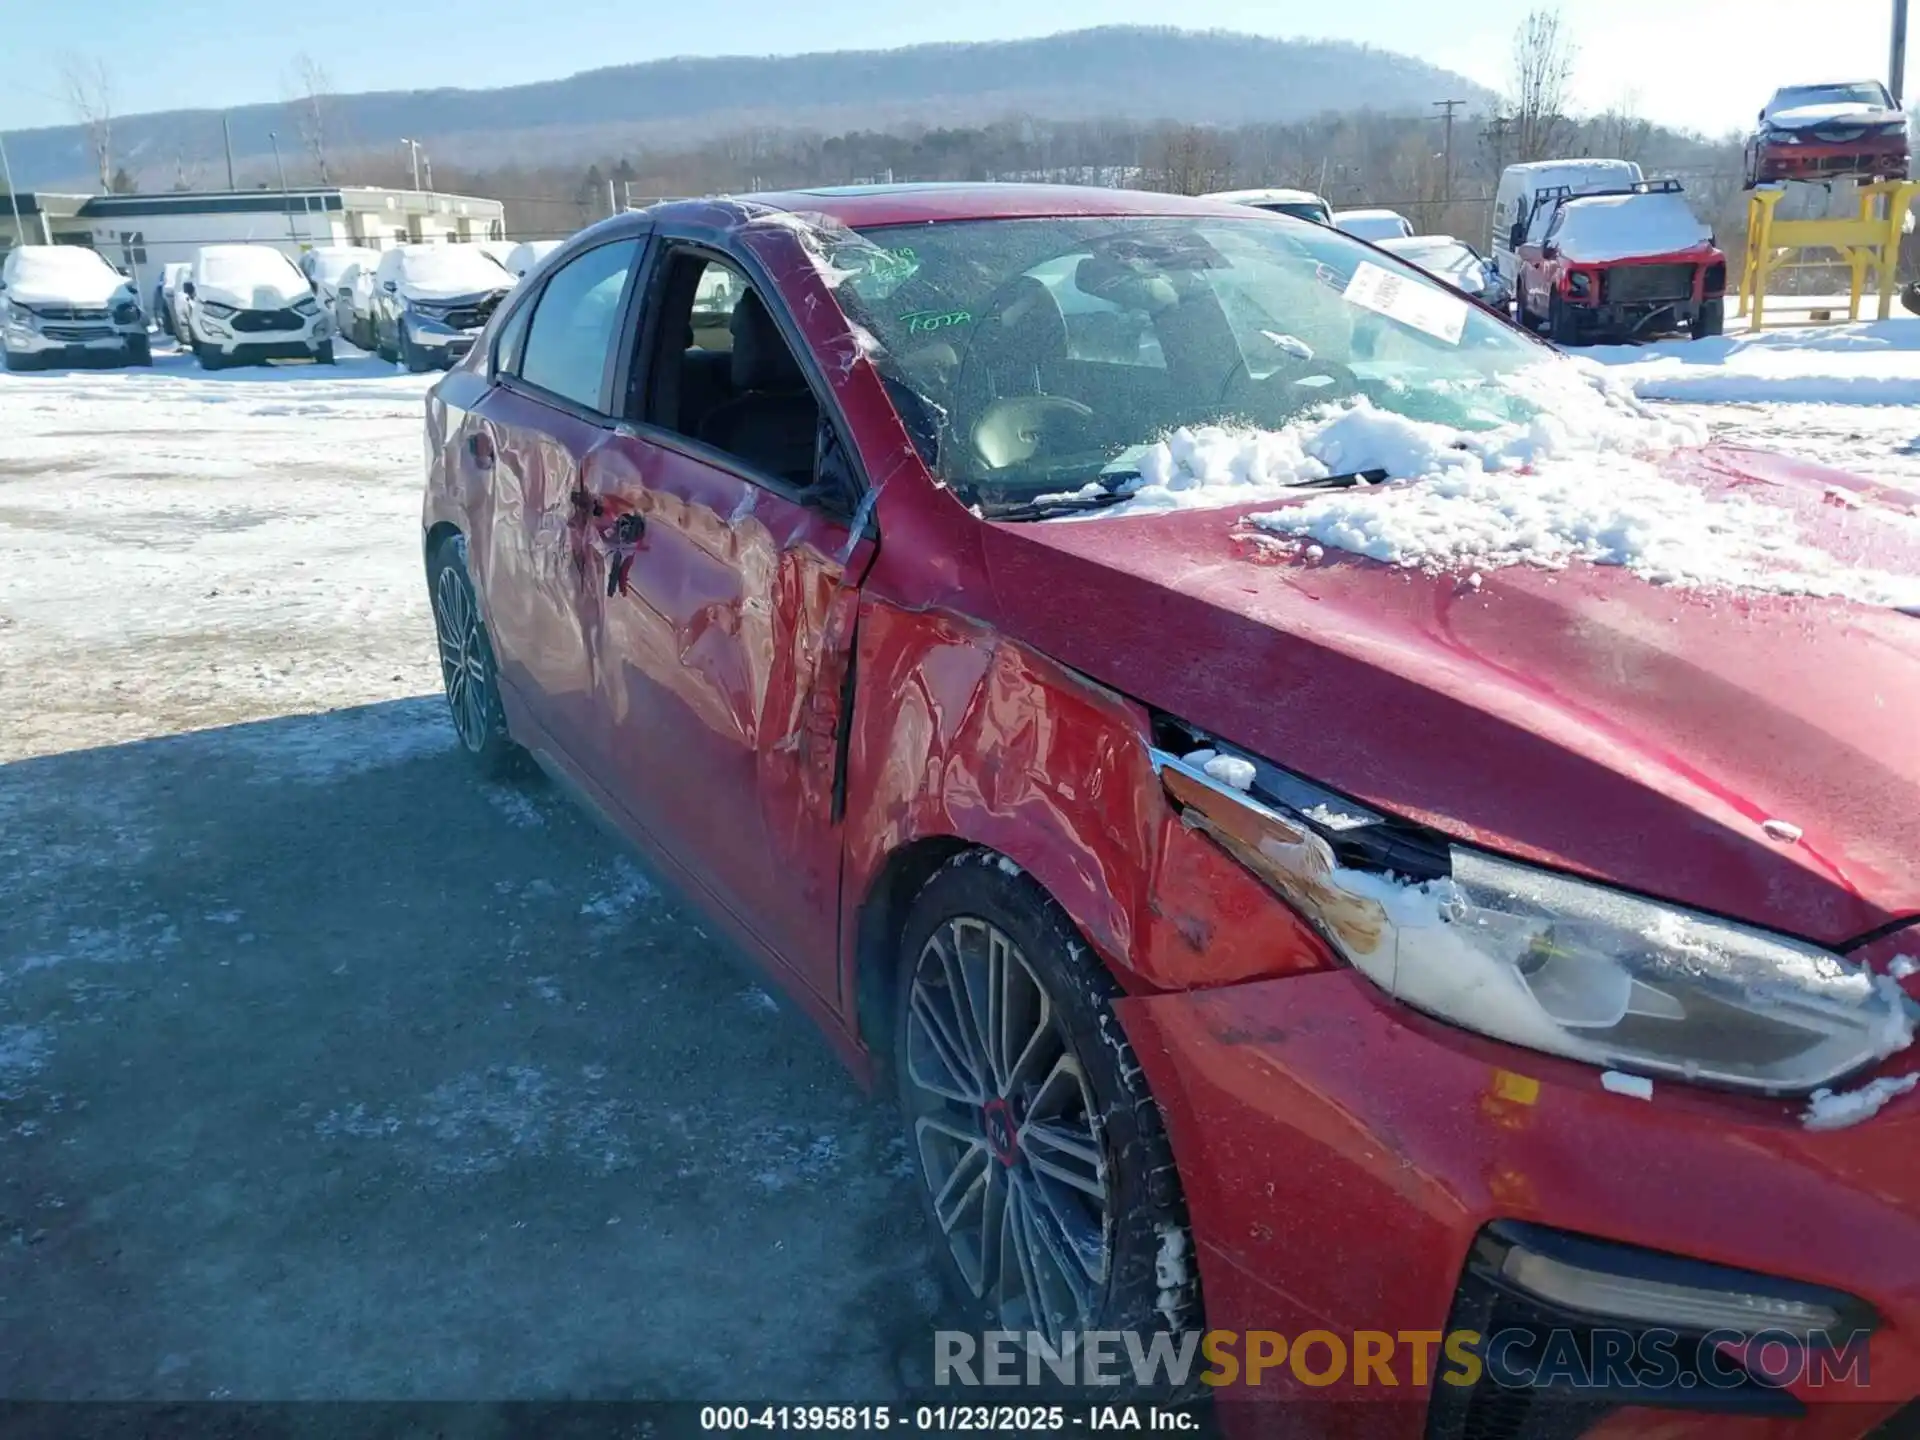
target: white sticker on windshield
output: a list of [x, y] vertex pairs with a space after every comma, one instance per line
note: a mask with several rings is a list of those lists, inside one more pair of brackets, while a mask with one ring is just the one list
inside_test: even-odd
[[1454, 345], [1461, 343], [1469, 303], [1434, 286], [1395, 274], [1369, 262], [1361, 262], [1343, 294], [1348, 301]]

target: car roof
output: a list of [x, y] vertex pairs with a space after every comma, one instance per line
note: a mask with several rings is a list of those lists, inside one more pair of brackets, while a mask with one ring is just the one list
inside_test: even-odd
[[1185, 215], [1245, 219], [1247, 207], [1213, 198], [1087, 187], [988, 182], [928, 183], [835, 187], [670, 201], [651, 207], [649, 213], [661, 219], [703, 216], [715, 203], [737, 202], [785, 212], [821, 215], [853, 229], [901, 224], [967, 220], [1112, 216]]
[[1246, 205], [1261, 202], [1304, 203], [1326, 205], [1324, 198], [1314, 192], [1289, 188], [1256, 188], [1209, 193], [1199, 198]]
[[1561, 170], [1570, 171], [1589, 171], [1620, 170], [1635, 166], [1637, 162], [1616, 158], [1594, 157], [1574, 157], [1568, 158], [1516, 163], [1506, 167], [1506, 171], [1521, 175]]
[[1333, 214], [1335, 219], [1368, 218], [1389, 218], [1403, 221], [1406, 217], [1392, 209], [1375, 207], [1334, 210]]

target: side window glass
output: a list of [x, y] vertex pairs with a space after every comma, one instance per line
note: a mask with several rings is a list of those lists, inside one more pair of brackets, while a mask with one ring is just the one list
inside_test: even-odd
[[518, 374], [524, 346], [534, 305], [522, 304], [508, 319], [495, 345], [495, 373]]
[[812, 484], [820, 414], [805, 374], [767, 305], [739, 272], [719, 262], [688, 254], [673, 257], [663, 292], [668, 297], [657, 332], [656, 377], [645, 418], [650, 423], [729, 454], [751, 468], [801, 488]]
[[518, 372], [524, 380], [565, 399], [593, 409], [600, 409], [602, 384], [615, 338], [626, 281], [639, 253], [639, 241], [628, 240], [597, 247], [573, 259], [550, 277], [534, 306], [525, 334]]
[[1060, 256], [1030, 270], [1028, 275], [1044, 284], [1059, 306], [1067, 327], [1066, 359], [1164, 369], [1166, 364], [1151, 315], [1146, 309], [1129, 307], [1082, 291], [1078, 282], [1079, 267], [1086, 254]]

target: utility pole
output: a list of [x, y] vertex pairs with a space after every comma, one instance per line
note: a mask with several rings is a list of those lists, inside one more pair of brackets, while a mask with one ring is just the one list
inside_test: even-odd
[[283, 197], [283, 208], [288, 222], [290, 239], [297, 242], [298, 236], [291, 206], [289, 193], [277, 141], [277, 132], [268, 132], [280, 187]]
[[221, 117], [225, 154], [228, 191], [234, 191], [236, 187], [229, 115], [224, 110]]
[[1444, 129], [1442, 202], [1444, 210], [1451, 205], [1452, 189], [1453, 132], [1455, 111], [1467, 103], [1463, 100], [1451, 99], [1432, 103], [1435, 107], [1441, 109]]
[[405, 138], [399, 142], [410, 149], [413, 180], [413, 188], [416, 192], [421, 190], [420, 147], [417, 141]]
[[608, 178], [609, 216], [617, 215], [619, 211], [616, 199], [616, 182], [612, 178]]
[[1889, 88], [1896, 105], [1903, 103], [1904, 74], [1907, 43], [1908, 0], [1893, 0], [1892, 32], [1889, 74]]
[[11, 206], [14, 229], [13, 247], [26, 245], [26, 238], [22, 223], [18, 195], [13, 183], [12, 175], [4, 144], [4, 137], [0, 135], [0, 177], [4, 178]]

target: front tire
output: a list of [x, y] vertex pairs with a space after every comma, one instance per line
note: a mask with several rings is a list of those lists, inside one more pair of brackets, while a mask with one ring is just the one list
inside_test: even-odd
[[333, 344], [330, 339], [317, 346], [314, 352], [314, 359], [316, 363], [326, 365], [336, 365], [336, 358]]
[[1724, 327], [1724, 298], [1703, 302], [1690, 326], [1691, 339], [1698, 340], [1722, 335]]
[[397, 331], [399, 339], [400, 355], [405, 367], [409, 373], [423, 373], [436, 367], [436, 361], [426, 350], [413, 342], [404, 325], [400, 325]]
[[984, 1328], [1041, 1332], [1056, 1349], [1066, 1333], [1104, 1330], [1183, 1333], [1200, 1327], [1200, 1300], [1184, 1197], [1159, 1110], [1110, 1005], [1118, 989], [1062, 910], [1036, 882], [991, 853], [969, 850], [938, 870], [914, 899], [903, 932], [896, 1000], [894, 1061], [909, 1146], [922, 1180], [921, 1193], [945, 1253], [941, 1268], [961, 1304]]
[[496, 663], [467, 568], [467, 538], [457, 534], [437, 545], [429, 560], [430, 593], [444, 686], [456, 735], [483, 775], [499, 779], [518, 771], [523, 753], [509, 737], [499, 694]]
[[1577, 315], [1562, 300], [1556, 292], [1549, 300], [1548, 329], [1549, 337], [1554, 344], [1564, 346], [1578, 343], [1580, 338]]
[[153, 363], [150, 339], [143, 335], [130, 340], [127, 346], [128, 364], [138, 367], [151, 367]]
[[206, 371], [216, 371], [225, 368], [228, 362], [225, 356], [218, 348], [203, 343], [196, 338], [192, 343], [193, 353], [201, 368]]

